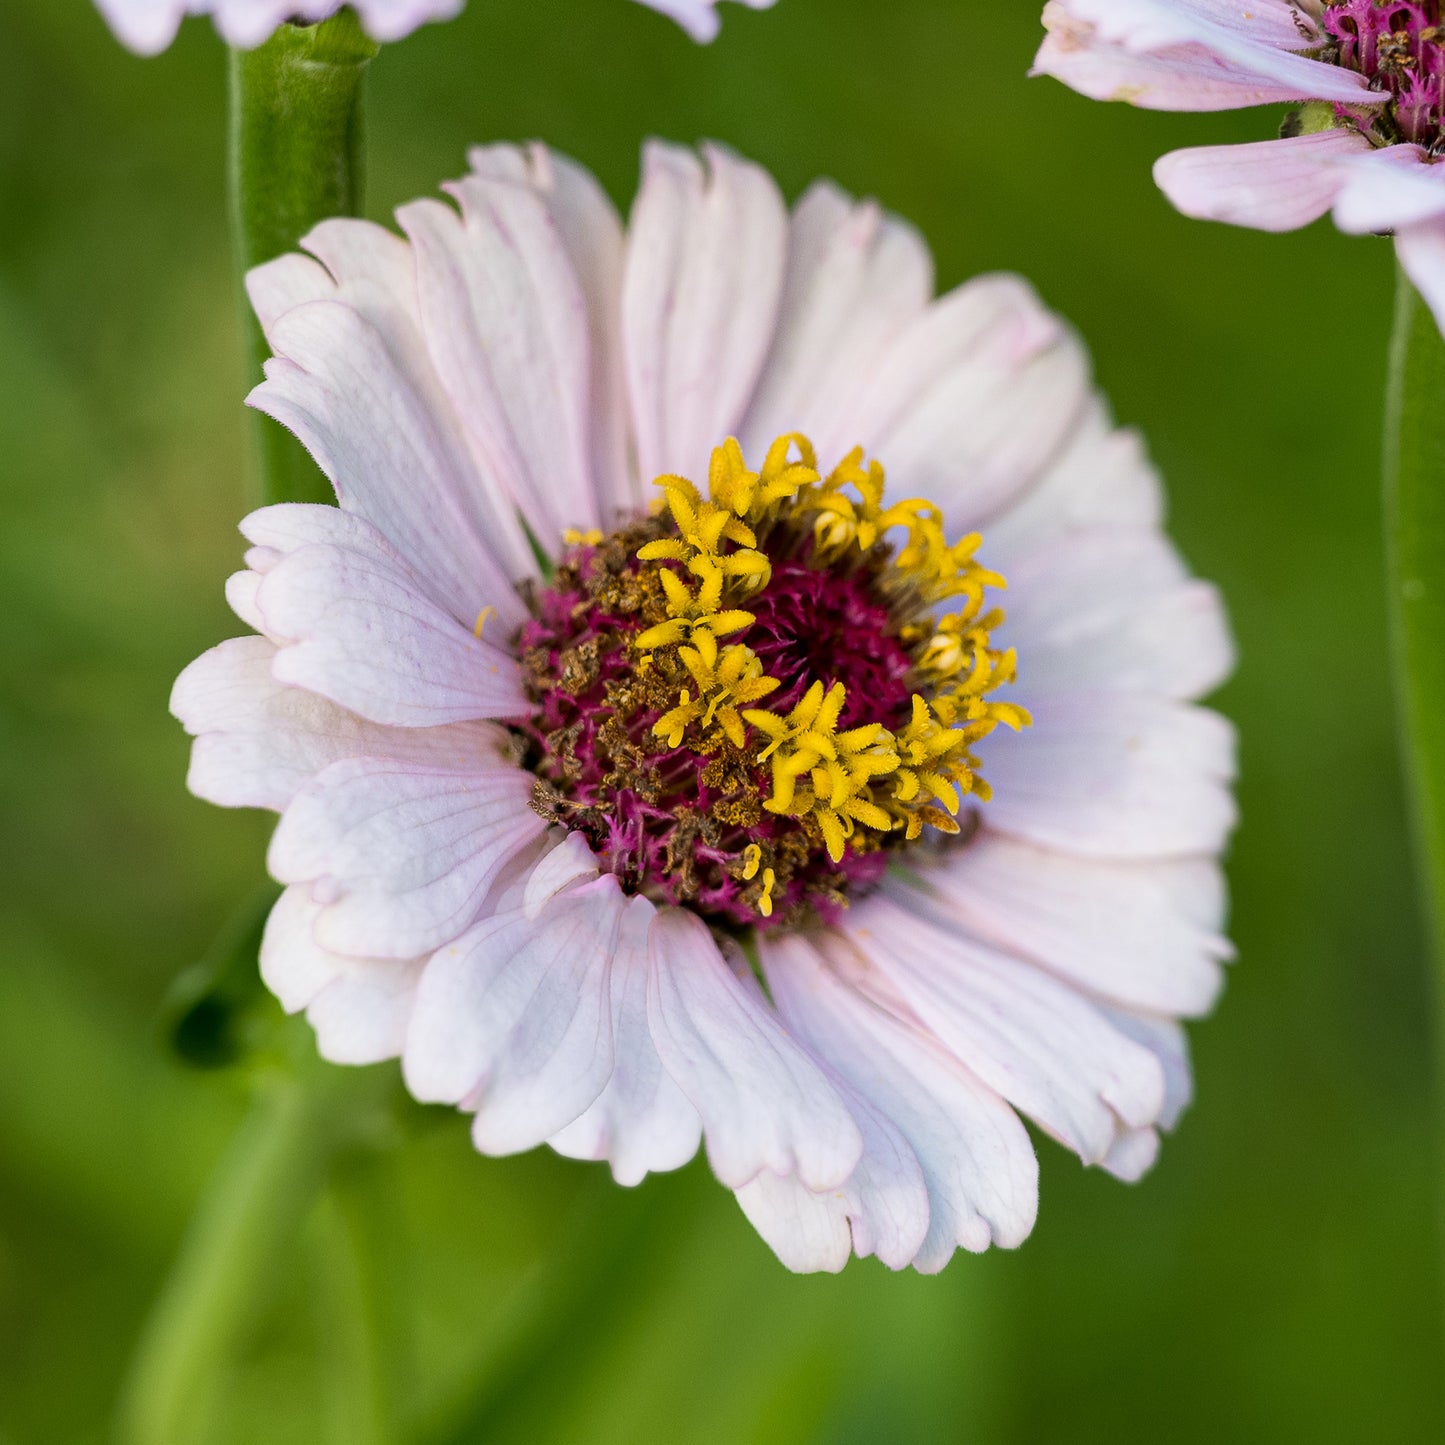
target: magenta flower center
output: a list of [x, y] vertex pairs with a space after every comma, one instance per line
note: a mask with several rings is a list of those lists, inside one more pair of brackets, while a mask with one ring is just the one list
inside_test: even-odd
[[853, 454], [824, 478], [804, 438], [784, 437], [758, 472], [748, 471], [735, 441], [713, 454], [708, 497], [683, 478], [661, 478], [668, 509], [604, 535], [575, 536], [516, 639], [535, 712], [515, 725], [525, 764], [537, 775], [532, 804], [547, 820], [580, 832], [605, 866], [631, 890], [663, 903], [690, 906], [719, 925], [776, 927], [835, 917], [850, 895], [877, 882], [893, 853], [918, 841], [926, 830], [957, 837], [962, 798], [989, 796], [970, 747], [998, 724], [1027, 725], [1023, 709], [987, 697], [1014, 676], [1014, 655], [991, 647], [988, 636], [1003, 614], [985, 606], [984, 588], [1004, 583], [973, 560], [979, 537], [948, 543], [936, 508], [916, 500], [883, 507], [883, 470]]
[[1367, 76], [1372, 88], [1390, 96], [1388, 104], [1366, 110], [1335, 106], [1336, 119], [1356, 127], [1380, 144], [1417, 143], [1435, 151], [1442, 146], [1442, 123], [1445, 119], [1445, 31], [1441, 28], [1439, 0], [1403, 0], [1385, 5], [1372, 0], [1348, 0], [1326, 7], [1321, 22], [1329, 40], [1324, 59]]

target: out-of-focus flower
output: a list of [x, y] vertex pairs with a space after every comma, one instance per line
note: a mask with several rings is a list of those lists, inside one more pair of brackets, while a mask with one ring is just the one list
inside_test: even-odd
[[1437, 165], [1445, 151], [1445, 42], [1439, 0], [1347, 0], [1337, 5], [1305, 0], [1050, 0], [1043, 17], [1047, 31], [1033, 73], [1053, 75], [1087, 96], [1164, 110], [1211, 111], [1283, 102], [1301, 103], [1276, 140], [1174, 151], [1156, 162], [1154, 178], [1178, 209], [1191, 216], [1273, 231], [1293, 230], [1330, 212], [1341, 229], [1354, 233], [1394, 232], [1400, 263], [1445, 326], [1445, 169]]
[[287, 887], [267, 926], [261, 970], [287, 1009], [305, 1009], [327, 1058], [359, 1063], [399, 1056], [413, 1095], [470, 1110], [476, 1147], [500, 1155], [547, 1142], [566, 1155], [608, 1160], [621, 1183], [683, 1164], [704, 1138], [713, 1169], [788, 1266], [838, 1270], [853, 1252], [934, 1271], [956, 1250], [1020, 1243], [1036, 1216], [1036, 1159], [1018, 1113], [1120, 1178], [1141, 1175], [1190, 1093], [1182, 1019], [1212, 1007], [1225, 954], [1218, 855], [1231, 824], [1232, 732], [1191, 702], [1228, 672], [1231, 648], [1215, 590], [1191, 578], [1161, 530], [1161, 491], [1134, 435], [1113, 428], [1079, 343], [1016, 277], [986, 275], [934, 300], [930, 253], [907, 224], [820, 182], [789, 212], [769, 175], [727, 152], [651, 146], [626, 228], [588, 172], [540, 147], [479, 149], [450, 206], [424, 199], [398, 211], [405, 240], [364, 221], [330, 220], [248, 282], [274, 355], [251, 402], [295, 431], [336, 486], [340, 507], [271, 506], [242, 523], [252, 547], [227, 596], [257, 635], [221, 643], [181, 675], [172, 706], [195, 739], [189, 785], [212, 802], [280, 811], [268, 865]]
[[[328, 18], [342, 9], [347, 0], [97, 0], [98, 7], [123, 45], [145, 56], [159, 53], [170, 45], [184, 16], [210, 14], [226, 43], [245, 49], [257, 47], [287, 21], [311, 24]], [[370, 36], [381, 43], [399, 40], [428, 21], [450, 19], [460, 13], [464, 0], [348, 0]]]
[[[698, 42], [707, 42], [715, 38], [720, 28], [720, 18], [717, 12], [718, 0], [640, 0], [641, 3], [674, 19]], [[739, 0], [753, 10], [770, 8], [776, 0]]]
[[[182, 19], [189, 14], [210, 14], [227, 43], [247, 50], [261, 44], [284, 22], [315, 23], [330, 17], [347, 4], [356, 11], [367, 33], [378, 42], [398, 41], [428, 21], [450, 19], [460, 13], [465, 0], [96, 0], [98, 7], [123, 45], [145, 56], [159, 53], [171, 43]], [[674, 18], [696, 41], [712, 40], [720, 29], [715, 0], [639, 0], [644, 4]], [[753, 8], [768, 8], [775, 0], [741, 0]]]

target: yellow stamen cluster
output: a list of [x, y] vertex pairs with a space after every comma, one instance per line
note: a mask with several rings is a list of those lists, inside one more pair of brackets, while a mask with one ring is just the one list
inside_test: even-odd
[[[713, 452], [706, 497], [687, 479], [666, 475], [657, 481], [679, 535], [648, 542], [636, 555], [658, 565], [669, 617], [634, 639], [645, 667], [656, 649], [675, 646], [696, 688], [684, 688], [653, 730], [675, 748], [690, 728], [719, 729], [738, 748], [746, 747], [749, 727], [760, 737], [756, 761], [770, 764], [772, 792], [763, 805], [774, 814], [814, 820], [835, 863], [858, 826], [914, 840], [926, 824], [954, 833], [961, 794], [990, 795], [969, 749], [1001, 723], [1017, 730], [1031, 720], [1021, 706], [987, 700], [988, 693], [1015, 677], [1015, 654], [990, 648], [989, 634], [1004, 618], [999, 609], [984, 610], [985, 588], [1006, 586], [1003, 578], [976, 563], [977, 533], [949, 544], [938, 507], [915, 498], [883, 507], [884, 469], [855, 449], [825, 479], [808, 439], [792, 433], [773, 442], [759, 471], [749, 471], [735, 439]], [[752, 706], [782, 685], [743, 643], [719, 644], [757, 620], [743, 605], [768, 585], [772, 565], [758, 542], [783, 524], [812, 529], [811, 561], [820, 567], [848, 565], [874, 551], [894, 529], [907, 533], [894, 552], [875, 556], [878, 588], [902, 623], [898, 637], [916, 660], [911, 719], [895, 732], [879, 721], [839, 731], [846, 689], [815, 680], [787, 715]], [[760, 912], [771, 912], [771, 881], [765, 877]], [[960, 599], [957, 609], [937, 618], [933, 609], [949, 599]]]

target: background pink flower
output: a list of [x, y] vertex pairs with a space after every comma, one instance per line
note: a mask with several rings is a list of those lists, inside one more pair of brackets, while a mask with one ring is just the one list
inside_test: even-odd
[[[289, 19], [311, 24], [335, 14], [346, 3], [356, 10], [367, 32], [378, 42], [397, 41], [428, 21], [450, 19], [460, 13], [465, 0], [95, 0], [117, 37], [129, 48], [145, 56], [159, 53], [171, 43], [182, 19], [189, 14], [210, 14], [227, 43], [247, 49], [257, 46]], [[717, 0], [639, 0], [646, 5], [674, 18], [695, 40], [709, 41], [718, 33]], [[775, 0], [740, 0], [753, 9], [767, 8]], [[578, 0], [582, 3], [596, 3], [600, 0]]]
[[1445, 172], [1437, 164], [1445, 138], [1445, 40], [1435, 0], [1295, 4], [1280, 0], [1050, 0], [1043, 17], [1047, 31], [1033, 73], [1052, 75], [1086, 95], [1155, 109], [1209, 111], [1292, 101], [1305, 107], [1277, 140], [1175, 151], [1156, 162], [1155, 179], [1174, 204], [1187, 215], [1274, 231], [1295, 229], [1331, 211], [1339, 227], [1353, 233], [1394, 232], [1399, 260], [1438, 318], [1445, 323]]

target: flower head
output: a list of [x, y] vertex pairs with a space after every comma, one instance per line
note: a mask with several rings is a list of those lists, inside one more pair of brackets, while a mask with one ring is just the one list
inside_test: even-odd
[[268, 863], [286, 889], [266, 929], [262, 973], [288, 1009], [306, 1009], [328, 1058], [356, 1063], [398, 1056], [413, 1094], [470, 1110], [477, 1148], [499, 1154], [536, 1146], [609, 1162], [622, 1183], [682, 1164], [704, 1139], [713, 1169], [790, 1267], [838, 1269], [852, 1252], [937, 1270], [957, 1248], [1019, 1243], [1036, 1213], [1036, 1160], [1018, 1113], [1125, 1179], [1142, 1173], [1189, 1092], [1181, 1018], [1210, 1008], [1224, 955], [1217, 856], [1231, 821], [1229, 728], [1189, 702], [1228, 670], [1229, 644], [1215, 593], [1190, 579], [1159, 529], [1160, 491], [1134, 437], [1111, 426], [1076, 341], [1016, 278], [985, 276], [935, 301], [927, 249], [905, 224], [820, 183], [789, 214], [768, 175], [726, 152], [654, 146], [626, 229], [588, 173], [539, 147], [478, 150], [451, 206], [422, 200], [398, 212], [405, 239], [362, 221], [329, 221], [249, 281], [275, 355], [252, 402], [295, 430], [336, 485], [341, 507], [267, 507], [242, 524], [252, 547], [227, 596], [257, 635], [220, 644], [182, 674], [172, 706], [195, 737], [190, 786], [212, 801], [280, 811]]
[[1278, 140], [1174, 151], [1156, 162], [1154, 179], [1184, 214], [1273, 231], [1296, 229], [1332, 210], [1338, 226], [1351, 233], [1394, 232], [1399, 260], [1441, 323], [1445, 323], [1445, 115], [1445, 39], [1440, 0], [1298, 0], [1050, 0], [1043, 13], [1047, 33], [1033, 73], [1053, 75], [1088, 96], [1166, 110], [1219, 110], [1282, 102], [1299, 103]]
[[[275, 30], [288, 21], [310, 24], [329, 18], [347, 5], [355, 9], [368, 35], [382, 43], [400, 40], [428, 21], [453, 19], [461, 10], [465, 0], [95, 0], [104, 17], [123, 44], [141, 55], [154, 55], [169, 47], [184, 16], [210, 14], [227, 43], [246, 50], [262, 44]], [[674, 18], [695, 40], [709, 41], [718, 33], [717, 0], [639, 0], [646, 5]], [[775, 0], [741, 0], [753, 8], [767, 8]]]

